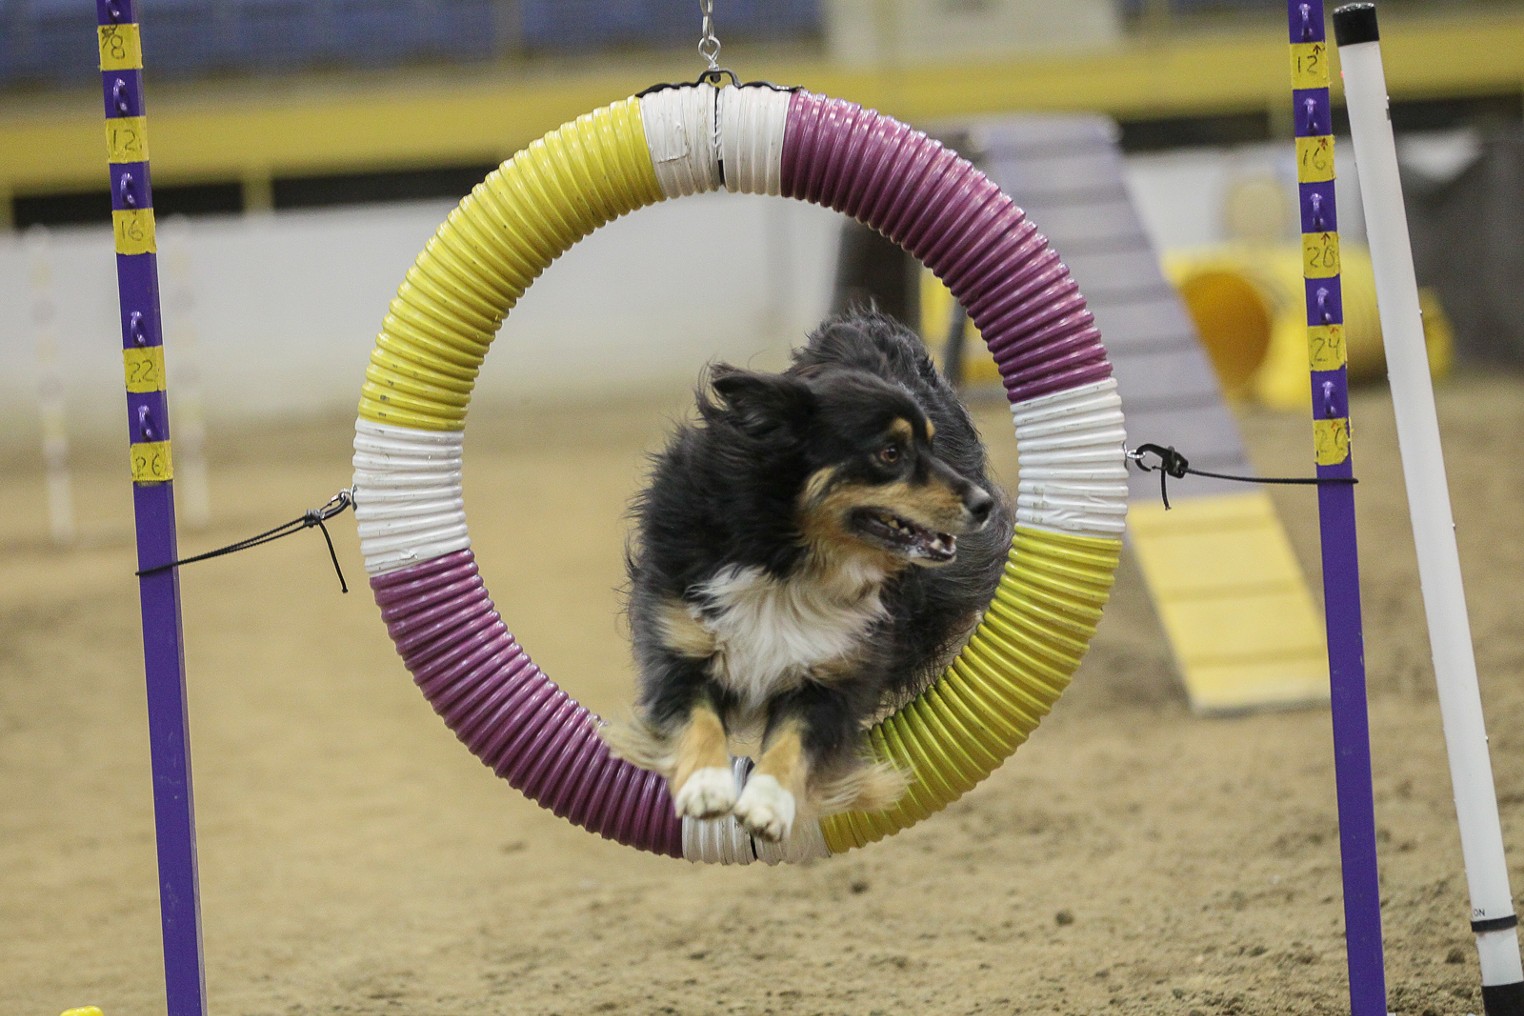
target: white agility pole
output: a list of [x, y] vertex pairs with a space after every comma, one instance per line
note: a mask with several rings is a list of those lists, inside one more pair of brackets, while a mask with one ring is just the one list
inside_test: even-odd
[[1361, 2], [1340, 7], [1333, 16], [1370, 249], [1402, 461], [1471, 904], [1471, 922], [1479, 954], [1484, 1006], [1488, 1016], [1524, 1014], [1524, 977], [1495, 792], [1432, 387], [1381, 56], [1375, 5]]
[[51, 235], [45, 226], [31, 227], [26, 236], [31, 262], [32, 314], [36, 343], [37, 385], [36, 389], [51, 539], [57, 547], [73, 546], [78, 536], [74, 507], [66, 406], [62, 373], [58, 359], [57, 307], [55, 303]]
[[177, 352], [175, 414], [176, 421], [175, 460], [179, 520], [190, 530], [203, 530], [208, 526], [211, 514], [209, 472], [206, 453], [207, 435], [200, 371], [197, 289], [190, 239], [191, 226], [185, 215], [170, 216], [158, 229], [164, 328], [172, 337]]

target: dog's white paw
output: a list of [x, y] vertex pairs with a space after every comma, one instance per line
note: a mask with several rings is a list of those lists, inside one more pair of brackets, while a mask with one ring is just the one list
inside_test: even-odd
[[673, 798], [677, 816], [699, 819], [709, 819], [728, 814], [737, 802], [734, 781], [730, 768], [708, 767], [695, 770]]
[[735, 815], [750, 833], [770, 842], [778, 842], [785, 838], [791, 829], [796, 813], [796, 802], [793, 794], [787, 790], [772, 776], [765, 774], [754, 774], [748, 781], [734, 808]]

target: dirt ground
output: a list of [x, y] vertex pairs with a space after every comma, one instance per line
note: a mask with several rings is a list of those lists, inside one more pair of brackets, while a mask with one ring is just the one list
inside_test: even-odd
[[[1189, 713], [1136, 566], [1125, 561], [1113, 601], [1071, 691], [1017, 756], [947, 811], [884, 842], [803, 868], [697, 866], [616, 846], [553, 818], [496, 779], [457, 743], [410, 684], [365, 587], [351, 516], [331, 525], [353, 593], [342, 597], [315, 532], [182, 572], [209, 1011], [216, 1014], [742, 1013], [747, 1014], [1318, 1014], [1348, 1011], [1329, 716], [1323, 708], [1205, 720]], [[0, 503], [0, 1015], [47, 1016], [90, 1002], [117, 1016], [164, 1011], [139, 625], [130, 537], [130, 491], [115, 446], [81, 456], [76, 485], [86, 544], [63, 552], [49, 546], [36, 456], [11, 447]], [[672, 402], [592, 408], [550, 404], [474, 410], [466, 457], [473, 537], [497, 605], [546, 671], [595, 711], [618, 712], [629, 700], [628, 654], [617, 611], [624, 506]], [[1357, 393], [1353, 415], [1390, 1009], [1404, 1016], [1481, 1011], [1464, 878], [1387, 392], [1379, 387]], [[1524, 379], [1472, 376], [1443, 383], [1439, 401], [1499, 797], [1516, 886], [1524, 883], [1524, 543], [1516, 538], [1524, 503]], [[349, 483], [349, 419], [255, 433], [212, 433], [213, 527], [180, 536], [184, 553], [210, 548], [294, 517]], [[1296, 475], [1310, 470], [1310, 428], [1302, 416], [1249, 411], [1241, 418], [1258, 469]], [[1318, 574], [1315, 495], [1298, 487], [1273, 490], [1309, 574]], [[1003, 476], [1016, 473], [1003, 407], [979, 410]]]

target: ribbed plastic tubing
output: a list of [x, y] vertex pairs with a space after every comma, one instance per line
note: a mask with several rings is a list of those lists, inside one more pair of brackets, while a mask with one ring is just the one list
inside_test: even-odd
[[[367, 368], [356, 425], [354, 491], [361, 546], [375, 599], [397, 651], [427, 700], [472, 753], [521, 792], [563, 818], [617, 842], [669, 856], [722, 863], [785, 862], [827, 856], [881, 839], [940, 810], [984, 779], [1024, 742], [1066, 688], [1092, 637], [1117, 568], [1126, 507], [1123, 416], [1100, 334], [1068, 269], [1025, 213], [973, 165], [930, 137], [876, 111], [801, 90], [699, 84], [659, 88], [583, 115], [516, 153], [470, 192], [431, 238], [392, 300]], [[580, 239], [616, 217], [664, 199], [721, 190], [790, 197], [835, 209], [880, 231], [935, 271], [969, 313], [994, 355], [1010, 402], [1018, 450], [1016, 527], [1004, 575], [975, 632], [930, 689], [866, 734], [873, 755], [915, 774], [904, 799], [880, 813], [850, 812], [802, 822], [782, 844], [754, 840], [735, 820], [678, 820], [663, 779], [612, 757], [597, 734], [599, 721], [538, 669], [495, 609], [471, 552], [461, 487], [463, 426], [477, 373], [503, 321], [536, 276]], [[737, 759], [734, 779], [743, 783], [750, 762]]]

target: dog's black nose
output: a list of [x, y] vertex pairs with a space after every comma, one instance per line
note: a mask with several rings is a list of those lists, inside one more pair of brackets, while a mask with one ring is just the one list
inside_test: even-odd
[[976, 527], [982, 527], [988, 520], [991, 514], [995, 503], [993, 497], [986, 491], [979, 487], [973, 487], [965, 499], [965, 506], [971, 517]]

